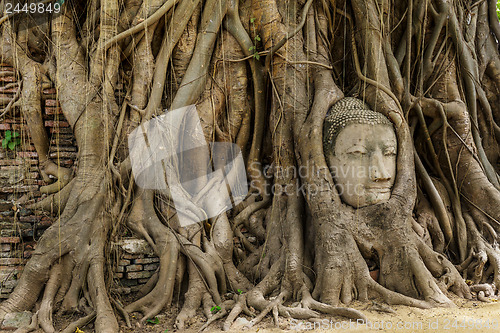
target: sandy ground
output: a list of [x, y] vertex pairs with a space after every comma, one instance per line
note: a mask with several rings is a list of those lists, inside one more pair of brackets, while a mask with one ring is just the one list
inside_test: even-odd
[[[366, 304], [355, 304], [354, 307], [363, 312], [368, 318], [368, 323], [364, 324], [349, 321], [344, 318], [336, 318], [325, 316], [321, 318], [316, 322], [292, 320], [280, 318], [280, 328], [275, 328], [274, 324], [269, 316], [261, 323], [250, 329], [245, 329], [241, 327], [235, 327], [229, 332], [268, 333], [291, 332], [310, 332], [321, 333], [344, 332], [396, 332], [401, 333], [424, 332], [460, 332], [477, 333], [500, 332], [500, 302], [485, 303], [477, 301], [468, 301], [461, 299], [454, 299], [457, 308], [444, 308], [420, 309], [403, 306], [393, 306], [394, 313], [379, 312], [371, 310]], [[123, 333], [139, 332], [141, 333], [150, 332], [163, 333], [180, 332], [173, 327], [173, 316], [167, 314], [159, 315], [161, 321], [157, 324], [149, 324], [141, 327], [136, 322], [133, 329], [122, 329]], [[191, 321], [189, 327], [182, 332], [191, 333], [197, 332], [202, 324], [202, 316], [198, 316]], [[211, 324], [204, 332], [221, 332], [222, 321]], [[84, 329], [84, 333], [92, 331]]]

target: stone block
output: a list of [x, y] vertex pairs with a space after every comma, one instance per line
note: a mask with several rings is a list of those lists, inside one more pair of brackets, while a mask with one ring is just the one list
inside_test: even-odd
[[27, 326], [29, 325], [31, 321], [32, 313], [28, 311], [23, 311], [25, 312], [19, 312], [7, 313], [2, 323], [2, 329], [11, 330], [16, 329], [23, 326]]
[[156, 271], [156, 270], [159, 266], [159, 264], [148, 264], [143, 266], [145, 271]]
[[127, 272], [137, 272], [143, 270], [143, 266], [141, 265], [128, 265], [130, 266], [125, 266], [126, 273]]
[[[120, 283], [123, 286], [128, 287], [137, 285], [138, 281], [133, 279], [124, 279], [126, 280], [121, 280]], [[129, 274], [135, 274], [133, 273], [126, 273]]]
[[153, 258], [139, 258], [134, 260], [134, 263], [137, 264], [146, 264], [157, 263], [159, 262], [159, 258], [155, 257]]
[[0, 282], [0, 287], [3, 289], [9, 289], [11, 290], [17, 286], [18, 282], [19, 281], [14, 279], [10, 279], [2, 282]]
[[0, 258], [0, 267], [3, 266], [12, 266], [19, 265], [22, 263], [22, 259], [20, 258]]
[[152, 276], [153, 272], [149, 271], [140, 271], [138, 272], [130, 272], [126, 273], [126, 278], [131, 280], [134, 279], [141, 279], [148, 278]]
[[132, 238], [126, 238], [117, 243], [117, 245], [121, 247], [126, 253], [133, 254], [144, 254], [153, 253], [153, 250], [145, 240]]
[[9, 243], [13, 244], [21, 242], [19, 237], [0, 237], [0, 243]]
[[45, 105], [48, 106], [55, 107], [59, 105], [58, 101], [53, 99], [48, 99], [45, 101]]

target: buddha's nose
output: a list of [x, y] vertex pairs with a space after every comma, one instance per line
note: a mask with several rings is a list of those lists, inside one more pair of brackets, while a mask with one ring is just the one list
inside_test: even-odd
[[382, 152], [380, 151], [376, 151], [372, 156], [371, 160], [370, 171], [370, 176], [372, 181], [378, 181], [376, 182], [384, 181], [388, 181], [392, 178], [386, 167]]

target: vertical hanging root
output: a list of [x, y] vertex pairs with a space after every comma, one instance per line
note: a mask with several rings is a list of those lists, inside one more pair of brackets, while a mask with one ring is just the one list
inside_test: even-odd
[[42, 329], [47, 333], [54, 333], [55, 331], [53, 325], [52, 316], [54, 299], [59, 288], [61, 280], [62, 269], [62, 265], [58, 263], [51, 270], [50, 277], [46, 285], [40, 308], [38, 312], [39, 324]]

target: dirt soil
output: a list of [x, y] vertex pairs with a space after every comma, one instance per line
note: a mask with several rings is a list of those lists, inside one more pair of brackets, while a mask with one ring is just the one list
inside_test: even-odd
[[[444, 308], [420, 309], [403, 306], [394, 306], [385, 309], [392, 309], [395, 313], [381, 312], [372, 309], [380, 307], [377, 303], [369, 305], [358, 303], [352, 307], [362, 311], [368, 318], [368, 323], [364, 324], [338, 317], [322, 316], [317, 322], [280, 318], [279, 328], [274, 327], [273, 319], [269, 317], [251, 329], [245, 329], [241, 326], [233, 328], [230, 332], [267, 333], [292, 332], [298, 331], [319, 333], [344, 332], [375, 332], [379, 331], [388, 332], [460, 332], [477, 333], [500, 332], [500, 302], [496, 301], [485, 303], [474, 300], [469, 301], [455, 298], [456, 308]], [[126, 328], [122, 319], [120, 319], [121, 333], [163, 333], [180, 332], [174, 328], [175, 315], [179, 309], [173, 307], [157, 316], [157, 324], [151, 323], [141, 326], [138, 317], [132, 318], [133, 329]], [[190, 333], [198, 332], [203, 323], [203, 317], [200, 313], [188, 323], [189, 327], [181, 332]], [[211, 324], [204, 332], [222, 332], [222, 321]], [[81, 327], [82, 332], [89, 333], [94, 332], [92, 327]], [[244, 322], [244, 318], [239, 320]]]

